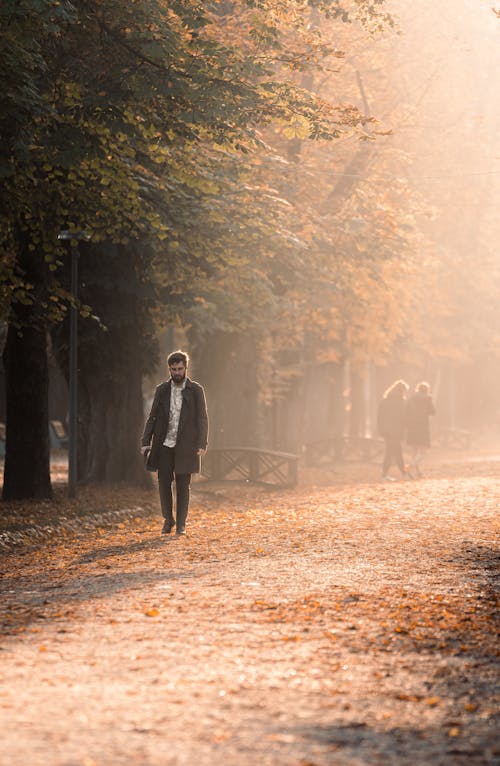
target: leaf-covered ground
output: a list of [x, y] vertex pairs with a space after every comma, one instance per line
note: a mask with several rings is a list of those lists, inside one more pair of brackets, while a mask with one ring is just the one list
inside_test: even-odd
[[346, 467], [335, 473], [308, 473], [295, 490], [271, 491], [245, 485], [195, 485], [187, 537], [161, 537], [155, 491], [82, 489], [76, 501], [66, 501], [60, 491], [53, 504], [4, 506], [0, 537], [4, 542], [1, 567], [0, 707], [2, 724], [1, 766], [255, 766], [362, 766], [475, 766], [500, 762], [498, 687], [498, 628], [495, 577], [498, 573], [499, 458], [483, 457], [460, 462], [441, 459], [430, 466], [427, 479], [380, 484], [376, 466]]

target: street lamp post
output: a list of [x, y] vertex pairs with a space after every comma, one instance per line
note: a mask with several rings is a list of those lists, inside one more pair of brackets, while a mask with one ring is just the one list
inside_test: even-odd
[[74, 232], [63, 230], [58, 237], [61, 241], [69, 241], [71, 249], [71, 287], [72, 305], [70, 311], [69, 365], [69, 435], [68, 458], [68, 496], [72, 498], [76, 497], [77, 471], [78, 409], [78, 310], [77, 306], [78, 292], [78, 259], [79, 255], [78, 242], [87, 241], [91, 238], [86, 231]]

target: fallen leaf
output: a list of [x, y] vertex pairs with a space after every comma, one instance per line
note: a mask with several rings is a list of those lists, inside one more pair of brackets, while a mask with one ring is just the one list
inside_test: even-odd
[[424, 699], [424, 703], [432, 707], [433, 707], [439, 704], [442, 698], [435, 696], [431, 697], [429, 697]]

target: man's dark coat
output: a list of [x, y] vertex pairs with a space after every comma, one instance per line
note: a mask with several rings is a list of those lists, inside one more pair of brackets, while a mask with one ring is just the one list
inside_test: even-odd
[[[186, 385], [182, 393], [183, 400], [180, 414], [175, 453], [175, 473], [183, 474], [190, 473], [198, 473], [201, 467], [200, 458], [197, 454], [198, 449], [206, 449], [208, 438], [208, 418], [204, 390], [202, 386], [186, 377]], [[148, 461], [148, 467], [152, 470], [157, 470], [160, 451], [167, 433], [170, 410], [171, 379], [159, 385], [156, 389], [150, 414], [146, 422], [142, 438], [142, 446], [152, 445]]]

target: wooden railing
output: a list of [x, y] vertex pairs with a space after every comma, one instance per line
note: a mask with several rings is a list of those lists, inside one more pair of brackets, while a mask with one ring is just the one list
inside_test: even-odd
[[206, 479], [214, 481], [224, 481], [237, 480], [274, 486], [291, 487], [297, 483], [298, 469], [298, 455], [255, 448], [243, 447], [211, 448], [203, 460], [202, 471], [202, 476]]
[[308, 443], [305, 448], [305, 455], [306, 465], [317, 466], [340, 461], [350, 461], [371, 462], [382, 457], [384, 450], [384, 443], [382, 439], [365, 437], [340, 436]]
[[456, 449], [469, 449], [471, 446], [472, 437], [470, 431], [465, 429], [449, 428], [443, 428], [436, 436], [435, 440], [438, 445], [445, 448]]

